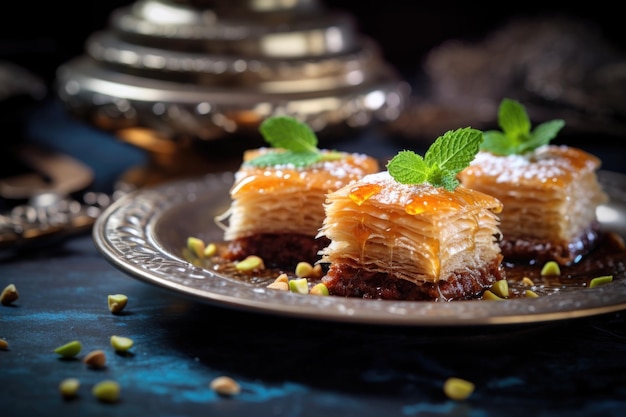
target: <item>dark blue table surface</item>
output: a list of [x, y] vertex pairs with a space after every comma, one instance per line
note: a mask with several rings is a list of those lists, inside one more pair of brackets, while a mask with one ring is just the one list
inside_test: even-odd
[[[279, 416], [501, 416], [623, 416], [626, 411], [626, 322], [624, 312], [578, 319], [537, 324], [441, 328], [372, 326], [307, 320], [253, 313], [200, 303], [137, 280], [116, 269], [99, 254], [88, 232], [49, 245], [20, 251], [0, 250], [0, 287], [15, 283], [21, 297], [10, 306], [0, 306], [0, 337], [9, 342], [8, 350], [0, 350], [0, 415], [7, 416]], [[54, 103], [34, 112], [28, 138], [34, 142], [51, 144], [93, 166], [96, 173], [95, 186], [105, 189], [129, 166], [145, 161], [142, 153], [76, 121], [68, 120]], [[475, 384], [475, 391], [465, 402], [448, 399], [442, 391], [443, 381], [452, 376], [468, 379]], [[90, 393], [92, 385], [104, 379], [113, 379], [121, 383], [121, 400], [113, 405], [99, 402]], [[210, 380], [221, 375], [231, 376], [241, 384], [242, 392], [234, 397], [220, 397], [209, 388]], [[391, 145], [367, 134], [339, 144], [341, 149], [362, 146], [387, 152]], [[77, 399], [64, 401], [57, 388], [60, 380], [74, 376], [82, 382]], [[52, 350], [71, 340], [80, 340], [84, 348], [76, 360], [61, 360]], [[88, 351], [103, 349], [109, 361], [103, 370], [88, 369], [81, 360]], [[131, 337], [135, 342], [130, 355], [115, 354], [108, 341], [113, 334]], [[113, 315], [107, 308], [107, 294], [125, 293], [130, 299], [122, 315]], [[618, 158], [607, 158], [609, 170], [620, 170]]]

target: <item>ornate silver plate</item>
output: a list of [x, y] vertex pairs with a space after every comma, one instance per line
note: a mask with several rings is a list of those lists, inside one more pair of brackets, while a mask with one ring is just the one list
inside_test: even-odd
[[[113, 203], [96, 220], [93, 230], [95, 245], [103, 256], [118, 269], [139, 280], [170, 290], [198, 301], [236, 309], [310, 319], [380, 325], [427, 326], [452, 326], [518, 324], [556, 321], [608, 313], [626, 309], [626, 278], [594, 288], [584, 287], [543, 297], [510, 299], [503, 302], [485, 301], [417, 302], [352, 299], [332, 296], [324, 297], [279, 291], [248, 283], [194, 265], [184, 259], [182, 253], [188, 236], [196, 236], [208, 241], [220, 241], [223, 232], [213, 221], [214, 216], [224, 211], [230, 203], [228, 191], [233, 179], [232, 173], [222, 173], [141, 189], [128, 194]], [[605, 228], [626, 237], [626, 175], [601, 170], [600, 179], [610, 197], [610, 202], [598, 208], [599, 219]]]

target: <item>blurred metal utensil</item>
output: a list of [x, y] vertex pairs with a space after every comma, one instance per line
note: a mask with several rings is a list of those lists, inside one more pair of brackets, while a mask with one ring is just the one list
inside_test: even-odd
[[71, 157], [31, 146], [24, 146], [16, 149], [16, 157], [20, 159], [33, 170], [0, 179], [0, 197], [8, 201], [14, 201], [18, 203], [5, 213], [0, 213], [0, 248], [21, 248], [27, 246], [41, 245], [61, 238], [90, 230], [96, 218], [113, 200], [120, 192], [110, 196], [104, 193], [84, 192], [85, 188], [91, 183], [93, 176], [91, 169]]
[[22, 145], [15, 150], [15, 156], [32, 169], [32, 172], [28, 172], [6, 177], [0, 179], [0, 196], [7, 199], [26, 199], [45, 192], [51, 192], [66, 195], [84, 189], [93, 181], [93, 172], [90, 168], [71, 157], [34, 146]]
[[91, 35], [86, 41], [84, 54], [61, 65], [57, 72], [58, 95], [71, 113], [104, 129], [115, 131], [135, 127], [152, 129], [157, 136], [173, 139], [188, 138], [204, 140], [229, 139], [235, 135], [258, 135], [258, 126], [264, 118], [277, 114], [293, 115], [306, 122], [322, 136], [363, 128], [376, 121], [389, 121], [398, 117], [410, 93], [409, 87], [384, 60], [375, 42], [357, 33], [355, 23], [349, 14], [330, 10], [314, 0], [256, 2], [247, 0], [139, 0], [129, 6], [118, 9], [111, 14], [108, 27]]

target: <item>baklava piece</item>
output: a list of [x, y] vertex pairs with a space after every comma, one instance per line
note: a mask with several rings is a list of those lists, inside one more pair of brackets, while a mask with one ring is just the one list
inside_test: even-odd
[[[329, 194], [325, 206], [326, 216], [319, 235], [330, 239], [330, 244], [322, 250], [322, 262], [328, 264], [328, 270], [322, 280], [331, 295], [369, 299], [449, 301], [480, 298], [485, 290], [491, 287], [496, 280], [505, 279], [499, 242], [498, 215], [503, 205], [494, 197], [448, 181], [446, 187], [428, 182], [401, 183], [390, 173], [392, 160], [385, 171], [368, 175], [358, 181]], [[426, 154], [425, 161], [454, 159], [448, 157], [456, 152], [454, 143], [439, 142], [444, 136], [438, 139]], [[433, 176], [440, 179], [447, 177], [441, 166], [434, 163]], [[433, 146], [444, 154], [442, 158], [429, 157]], [[473, 131], [477, 138], [482, 139], [482, 133]], [[424, 166], [415, 169], [424, 172]], [[400, 166], [409, 166], [403, 162]]]
[[319, 258], [318, 251], [328, 243], [327, 239], [317, 236], [325, 215], [323, 206], [327, 193], [358, 179], [367, 174], [380, 171], [380, 166], [376, 159], [365, 154], [341, 152], [323, 149], [314, 151], [318, 153], [317, 162], [300, 166], [287, 162], [271, 165], [251, 163], [260, 157], [271, 158], [287, 151], [281, 148], [265, 147], [245, 151], [242, 164], [235, 174], [234, 183], [230, 190], [231, 204], [227, 211], [215, 219], [224, 230], [224, 238], [228, 247], [219, 255], [231, 262], [253, 255], [263, 258], [265, 265], [273, 267], [294, 267], [300, 260], [314, 264]]
[[593, 249], [599, 237], [599, 225], [596, 215], [597, 206], [607, 201], [607, 197], [598, 181], [596, 173], [602, 163], [598, 158], [582, 150], [566, 146], [546, 145], [521, 155], [498, 156], [486, 151], [480, 151], [471, 165], [459, 174], [459, 179], [465, 186], [493, 195], [503, 203], [504, 207], [500, 214], [502, 238], [501, 242], [502, 252], [506, 261], [517, 262], [542, 262], [553, 260], [562, 265], [572, 264]]
[[484, 140], [476, 157], [457, 177], [464, 186], [493, 195], [505, 205], [500, 216], [500, 229], [503, 235], [501, 242], [502, 252], [506, 261], [517, 262], [541, 263], [552, 260], [564, 265], [575, 263], [592, 250], [598, 241], [600, 232], [596, 214], [597, 207], [609, 199], [599, 183], [596, 173], [601, 165], [600, 159], [580, 149], [562, 145], [558, 146], [548, 144], [566, 124], [563, 120], [557, 119], [544, 122], [532, 129], [530, 120], [524, 106], [515, 100], [504, 98], [501, 103], [498, 112], [498, 123], [502, 130], [492, 130], [484, 132]]

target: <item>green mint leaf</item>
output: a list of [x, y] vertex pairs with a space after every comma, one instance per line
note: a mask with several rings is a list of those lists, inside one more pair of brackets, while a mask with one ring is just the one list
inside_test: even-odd
[[435, 141], [426, 152], [424, 158], [426, 164], [430, 166], [436, 165], [444, 172], [451, 172], [456, 175], [460, 171], [469, 165], [476, 155], [483, 140], [483, 133], [478, 130], [470, 128], [463, 128], [453, 131], [448, 131], [442, 136], [436, 139]]
[[523, 143], [519, 153], [521, 153], [532, 150], [541, 146], [549, 144], [550, 141], [557, 136], [558, 132], [564, 127], [565, 123], [562, 119], [556, 119], [542, 123], [535, 127], [532, 132], [531, 137], [527, 143]]
[[493, 130], [483, 132], [484, 140], [481, 146], [481, 149], [488, 150], [494, 154], [499, 155], [510, 155], [516, 153], [516, 149], [509, 141], [504, 133], [499, 131]]
[[470, 164], [478, 151], [483, 140], [483, 132], [469, 127], [447, 132], [436, 139], [426, 152], [424, 158], [411, 151], [401, 151], [388, 162], [387, 169], [390, 175], [397, 181], [404, 184], [418, 184], [427, 182], [436, 187], [444, 187], [448, 190], [452, 191], [460, 184], [455, 175]]
[[257, 166], [261, 167], [266, 166], [280, 166], [291, 165], [298, 168], [306, 167], [315, 163], [322, 159], [322, 154], [317, 152], [301, 152], [285, 151], [283, 152], [270, 152], [266, 153], [246, 162], [247, 165]]
[[525, 108], [521, 103], [511, 99], [506, 98], [501, 101], [498, 112], [498, 123], [502, 131], [488, 131], [484, 133], [484, 140], [481, 146], [481, 150], [488, 151], [496, 155], [505, 155], [521, 154], [532, 151], [540, 146], [547, 145], [558, 133], [564, 127], [565, 121], [558, 119], [540, 124], [533, 131], [531, 128], [531, 123]]
[[404, 184], [413, 184], [425, 182], [428, 177], [429, 169], [421, 156], [411, 151], [404, 150], [400, 152], [389, 161], [387, 165], [387, 169], [391, 176], [397, 181]]
[[295, 152], [318, 152], [317, 144], [318, 142], [317, 137], [313, 130], [306, 124], [299, 121], [292, 117], [286, 116], [273, 116], [263, 121], [260, 126], [259, 129], [263, 137], [272, 147], [281, 148]]
[[343, 152], [334, 150], [330, 151], [320, 154], [319, 159], [321, 161], [334, 161], [341, 160], [345, 156]]
[[518, 101], [506, 98], [500, 103], [498, 114], [498, 122], [500, 127], [507, 137], [515, 138], [529, 134], [531, 131], [531, 123], [525, 108]]
[[273, 116], [263, 121], [259, 127], [259, 130], [266, 142], [270, 144], [273, 148], [280, 148], [281, 152], [270, 152], [266, 153], [246, 162], [246, 165], [259, 166], [280, 166], [291, 165], [299, 168], [311, 165], [321, 160], [327, 160], [340, 159], [341, 154], [337, 152], [329, 152], [323, 155], [317, 147], [318, 140], [314, 131], [307, 125], [290, 116]]
[[460, 181], [458, 180], [456, 175], [451, 172], [446, 172], [442, 177], [441, 179], [441, 183], [444, 188], [450, 191], [454, 191], [456, 188], [460, 183]]

